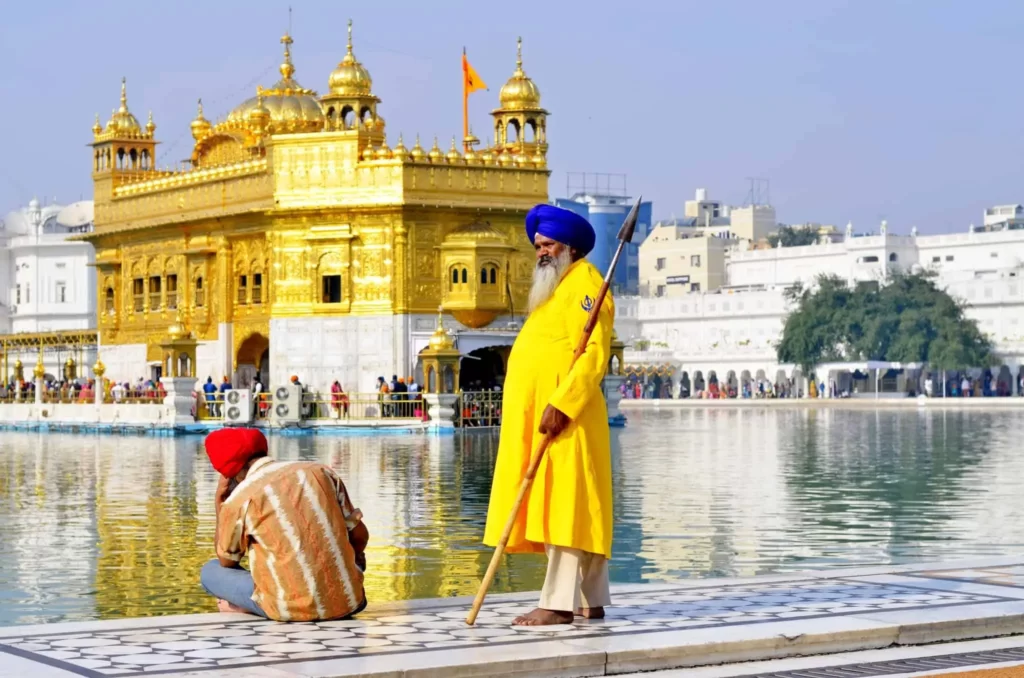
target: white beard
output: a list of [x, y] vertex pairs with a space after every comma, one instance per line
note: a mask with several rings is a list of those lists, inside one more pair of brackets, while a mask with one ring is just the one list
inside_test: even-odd
[[553, 294], [567, 269], [573, 262], [568, 248], [564, 248], [558, 256], [554, 257], [548, 264], [543, 265], [538, 261], [533, 273], [533, 279], [528, 301], [528, 312], [533, 312], [546, 302]]

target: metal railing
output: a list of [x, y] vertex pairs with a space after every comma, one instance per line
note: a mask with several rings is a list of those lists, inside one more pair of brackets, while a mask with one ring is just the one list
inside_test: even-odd
[[503, 392], [499, 391], [465, 391], [460, 393], [456, 409], [455, 424], [460, 427], [466, 428], [473, 427], [497, 427], [501, 425]]
[[303, 399], [303, 417], [311, 421], [341, 420], [425, 419], [426, 408], [422, 395], [418, 393], [399, 393], [391, 394], [369, 393], [350, 393], [338, 394], [306, 393]]

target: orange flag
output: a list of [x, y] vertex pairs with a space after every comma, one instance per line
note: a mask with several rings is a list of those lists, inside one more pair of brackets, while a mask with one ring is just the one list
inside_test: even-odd
[[462, 60], [462, 64], [464, 87], [464, 95], [468, 96], [471, 92], [488, 88], [484, 82], [476, 72], [468, 61], [466, 54], [464, 49]]

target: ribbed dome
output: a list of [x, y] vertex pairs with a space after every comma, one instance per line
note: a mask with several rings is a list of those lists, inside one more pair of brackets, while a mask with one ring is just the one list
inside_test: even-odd
[[108, 122], [105, 129], [106, 133], [115, 132], [120, 135], [136, 135], [141, 134], [142, 128], [135, 116], [128, 111], [126, 95], [126, 81], [123, 77], [122, 81], [120, 107], [112, 113], [111, 119]]
[[323, 129], [325, 117], [315, 91], [303, 87], [292, 77], [295, 70], [292, 64], [289, 47], [293, 40], [287, 33], [280, 41], [285, 45], [284, 60], [280, 67], [282, 78], [270, 88], [262, 90], [262, 107], [259, 96], [247, 99], [230, 112], [226, 120], [227, 127], [247, 127], [250, 112], [255, 108], [264, 108], [269, 112], [270, 118], [269, 131], [273, 133], [291, 133], [319, 131]]
[[348, 41], [346, 54], [336, 68], [329, 76], [329, 85], [331, 94], [339, 96], [370, 96], [372, 87], [372, 80], [368, 70], [354, 57], [352, 41], [352, 24], [351, 19], [348, 23]]
[[522, 61], [521, 38], [518, 40], [516, 69], [512, 76], [500, 90], [499, 99], [502, 108], [511, 109], [540, 108], [541, 95], [539, 89], [533, 81], [527, 77], [522, 68]]

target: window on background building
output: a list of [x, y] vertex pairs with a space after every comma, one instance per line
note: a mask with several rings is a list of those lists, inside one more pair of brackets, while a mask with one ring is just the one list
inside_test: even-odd
[[262, 273], [255, 273], [252, 277], [252, 304], [262, 304]]
[[890, 253], [888, 260], [891, 262], [897, 262], [898, 258], [897, 254], [895, 253]]
[[15, 303], [16, 305], [21, 303], [21, 296], [22, 298], [21, 289], [21, 285], [17, 283], [15, 290]]
[[666, 265], [666, 259], [662, 257], [663, 258], [657, 258], [656, 263], [656, 270], [660, 270], [659, 271], [664, 269]]
[[167, 308], [170, 310], [176, 310], [178, 305], [177, 276], [173, 274], [166, 277], [166, 292]]
[[876, 263], [879, 261], [879, 257], [874, 255], [865, 256], [860, 259], [861, 263]]
[[949, 262], [954, 261], [954, 256], [952, 255], [948, 255], [945, 257], [945, 261]]
[[58, 281], [56, 284], [55, 297], [55, 302], [61, 304], [66, 303], [66, 283], [62, 281]]
[[701, 288], [700, 287], [700, 283], [696, 282], [690, 284], [690, 291], [693, 292], [699, 292]]
[[990, 258], [998, 258], [998, 252], [991, 252], [990, 254]]
[[342, 297], [341, 274], [327, 275], [322, 276], [322, 302], [334, 304], [341, 303]]
[[932, 259], [932, 263], [938, 263], [941, 261], [941, 257], [939, 256], [933, 256]]
[[198, 277], [195, 282], [194, 297], [194, 303], [197, 308], [202, 308], [205, 304], [205, 294], [202, 277]]
[[691, 262], [690, 260], [691, 267], [701, 267], [701, 255], [691, 255]]
[[112, 315], [115, 311], [114, 291], [111, 287], [107, 287], [105, 291], [105, 312]]
[[25, 304], [31, 303], [31, 284], [26, 282], [25, 291]]
[[237, 297], [237, 303], [244, 306], [247, 302], [248, 282], [248, 277], [245, 275], [241, 275], [238, 280]]
[[141, 278], [133, 279], [133, 307], [135, 312], [142, 312], [144, 309], [145, 281]]
[[657, 285], [656, 288], [656, 296], [659, 297], [663, 297], [665, 294], [665, 285]]
[[151, 276], [149, 279], [149, 310], [159, 310], [161, 307], [161, 278], [158, 276]]

